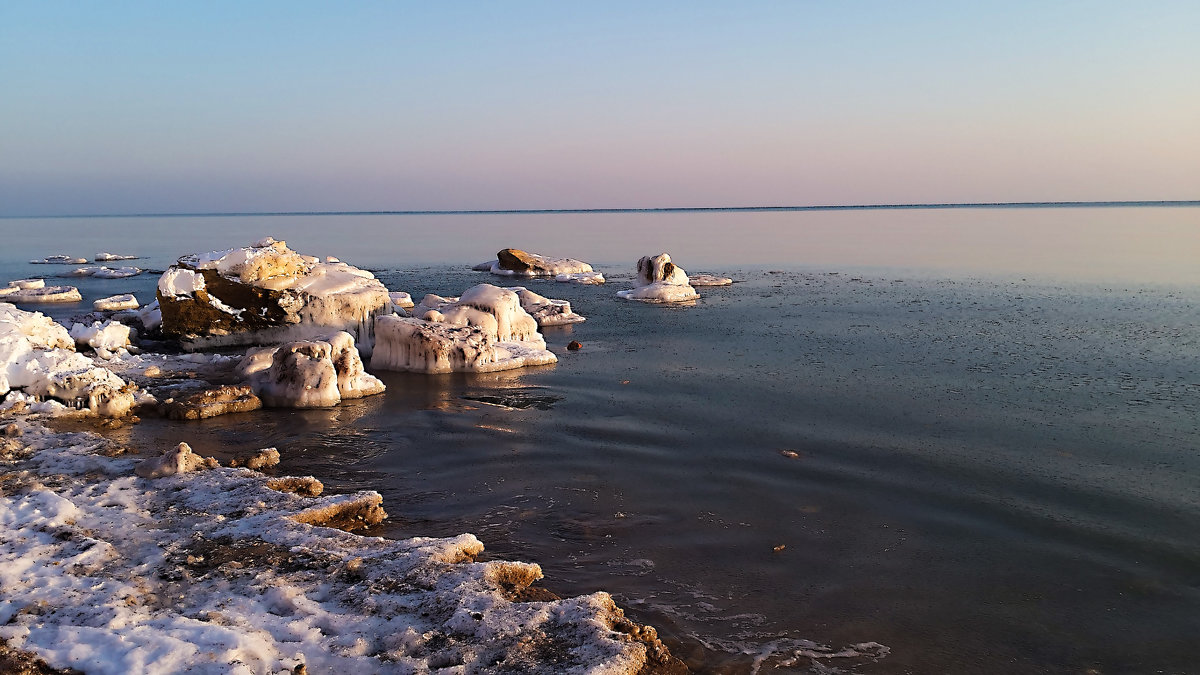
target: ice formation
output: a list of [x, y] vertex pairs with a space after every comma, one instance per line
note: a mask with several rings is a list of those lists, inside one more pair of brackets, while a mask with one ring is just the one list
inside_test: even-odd
[[169, 419], [178, 420], [191, 420], [204, 419], [227, 414], [256, 410], [262, 407], [262, 400], [255, 395], [249, 385], [225, 385], [178, 398], [168, 398], [159, 405], [160, 414]]
[[118, 267], [112, 268], [104, 266], [90, 266], [76, 269], [72, 271], [58, 276], [89, 277], [111, 279], [115, 279], [132, 277], [141, 274], [143, 270], [136, 267]]
[[[56, 435], [25, 421], [23, 441], [35, 454], [10, 465], [30, 478], [0, 496], [0, 638], [11, 648], [32, 651], [56, 669], [77, 668], [92, 675], [192, 673], [200, 674], [305, 672], [594, 673], [681, 672], [650, 628], [631, 623], [605, 592], [574, 598], [532, 601], [528, 586], [543, 576], [537, 564], [494, 560], [475, 563], [484, 546], [474, 535], [400, 540], [360, 537], [324, 525], [362, 525], [383, 516], [378, 493], [368, 492], [310, 498], [303, 479], [269, 479], [253, 470], [216, 467], [184, 446], [143, 464], [135, 477], [135, 460], [104, 456], [112, 444], [91, 434]], [[55, 475], [43, 485], [37, 476]]]
[[78, 347], [91, 347], [100, 358], [109, 359], [123, 351], [130, 343], [131, 328], [116, 321], [94, 322], [89, 325], [74, 323], [69, 333]]
[[84, 409], [103, 416], [123, 416], [133, 406], [136, 387], [127, 384], [110, 370], [96, 366], [92, 360], [74, 351], [74, 340], [65, 328], [39, 313], [22, 311], [10, 304], [0, 302], [0, 397], [17, 390], [38, 399], [53, 399], [71, 408]]
[[725, 286], [730, 285], [734, 282], [731, 278], [708, 274], [692, 274], [688, 276], [690, 285], [694, 287], [703, 286]]
[[93, 308], [98, 311], [112, 311], [133, 310], [138, 308], [140, 304], [133, 294], [122, 294], [99, 299], [93, 302]]
[[577, 273], [560, 273], [555, 276], [556, 282], [573, 283], [584, 285], [600, 285], [605, 283], [605, 279], [602, 273], [598, 272], [581, 272]]
[[386, 370], [403, 370], [432, 373], [468, 371], [488, 372], [557, 362], [556, 356], [545, 348], [545, 340], [537, 331], [538, 321], [522, 308], [519, 295], [514, 291], [487, 284], [481, 284], [467, 290], [457, 299], [429, 294], [413, 309], [413, 318], [382, 316], [376, 319], [376, 350], [371, 359], [371, 367]]
[[406, 292], [400, 292], [389, 292], [389, 297], [393, 305], [402, 309], [412, 309], [415, 304], [410, 294]]
[[517, 293], [521, 307], [535, 319], [539, 326], [554, 326], [581, 322], [587, 319], [574, 312], [568, 301], [547, 298], [520, 286], [508, 289]]
[[93, 259], [97, 262], [104, 262], [139, 259], [139, 256], [133, 255], [125, 255], [102, 252], [97, 254]]
[[35, 264], [85, 264], [89, 261], [84, 258], [80, 258], [62, 254], [52, 255], [40, 260], [31, 260], [30, 263]]
[[563, 258], [559, 259], [526, 252], [520, 249], [506, 248], [497, 253], [497, 260], [490, 263], [487, 269], [494, 274], [506, 276], [539, 277], [555, 277], [560, 274], [569, 274], [592, 273], [594, 268], [589, 264], [578, 260]]
[[321, 340], [290, 342], [275, 348], [256, 350], [248, 354], [238, 366], [238, 372], [248, 378], [255, 393], [268, 407], [326, 407], [335, 405], [344, 399], [353, 399], [384, 392], [385, 388], [382, 382], [365, 371], [352, 336], [343, 330]]
[[373, 318], [391, 307], [387, 289], [369, 272], [340, 262], [321, 262], [313, 256], [303, 256], [287, 248], [286, 243], [267, 238], [248, 247], [182, 257], [159, 278], [158, 297], [164, 334], [179, 338], [187, 347], [277, 343], [289, 340], [305, 339], [339, 330], [351, 332], [363, 352], [369, 355], [373, 341]]
[[68, 302], [78, 302], [83, 299], [77, 288], [70, 286], [45, 286], [44, 279], [23, 279], [10, 282], [7, 287], [0, 287], [0, 302], [45, 303]]
[[656, 256], [644, 256], [637, 262], [637, 275], [641, 285], [635, 289], [618, 291], [617, 295], [624, 299], [655, 303], [667, 303], [691, 301], [700, 297], [689, 283], [689, 279], [685, 271], [674, 264], [668, 254], [663, 253]]

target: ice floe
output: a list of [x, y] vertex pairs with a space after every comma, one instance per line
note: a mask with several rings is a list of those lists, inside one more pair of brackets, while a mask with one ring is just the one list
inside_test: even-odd
[[130, 294], [122, 294], [98, 299], [93, 302], [93, 308], [97, 311], [113, 311], [134, 310], [139, 308], [140, 304], [134, 295]]
[[45, 286], [44, 279], [23, 279], [9, 282], [8, 287], [0, 287], [0, 302], [41, 303], [56, 303], [77, 302], [81, 301], [82, 297], [77, 288], [70, 286]]
[[730, 285], [734, 282], [731, 278], [718, 276], [719, 275], [705, 274], [688, 274], [689, 284], [694, 287], [725, 286]]
[[519, 249], [507, 248], [498, 252], [496, 261], [479, 265], [474, 268], [478, 270], [487, 265], [486, 269], [494, 274], [505, 276], [536, 277], [556, 277], [561, 274], [577, 274], [592, 273], [593, 269], [590, 264], [577, 260], [566, 258], [553, 258], [538, 254], [529, 253]]
[[105, 252], [95, 254], [94, 261], [99, 262], [103, 262], [127, 260], [132, 260], [140, 258], [136, 255], [128, 255], [116, 254]]
[[580, 272], [578, 273], [560, 273], [555, 276], [556, 282], [570, 283], [574, 283], [582, 285], [603, 285], [606, 281], [602, 273], [598, 272]]
[[314, 256], [303, 256], [289, 249], [284, 242], [266, 238], [248, 247], [181, 257], [158, 281], [158, 298], [162, 319], [161, 331], [190, 347], [281, 343], [290, 340], [305, 339], [339, 330], [351, 332], [364, 354], [369, 354], [373, 343], [373, 318], [390, 310], [391, 302], [386, 288], [369, 272], [340, 262], [321, 262]]
[[75, 269], [75, 270], [58, 275], [65, 277], [89, 277], [107, 279], [115, 279], [126, 278], [136, 276], [141, 274], [143, 270], [136, 267], [118, 267], [112, 268], [104, 266], [89, 266]]
[[61, 254], [49, 256], [43, 259], [29, 261], [32, 264], [70, 264], [74, 265], [81, 264], [86, 264], [89, 262], [86, 258], [82, 258]]
[[574, 312], [571, 307], [569, 301], [547, 298], [520, 286], [508, 289], [517, 293], [521, 307], [537, 321], [538, 325], [543, 327], [569, 324], [585, 321], [585, 317]]
[[345, 399], [352, 399], [380, 393], [385, 390], [384, 384], [365, 370], [352, 336], [343, 330], [321, 340], [291, 342], [274, 348], [253, 350], [238, 364], [238, 372], [249, 380], [254, 392], [267, 406], [304, 408], [333, 406]]
[[641, 285], [634, 289], [616, 292], [619, 298], [654, 303], [667, 303], [684, 302], [698, 299], [699, 295], [689, 283], [689, 278], [685, 271], [673, 263], [667, 252], [654, 256], [644, 256], [637, 262], [637, 278]]

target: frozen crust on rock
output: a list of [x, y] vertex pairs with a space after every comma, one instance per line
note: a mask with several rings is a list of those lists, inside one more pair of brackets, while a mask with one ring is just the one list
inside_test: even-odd
[[0, 301], [7, 302], [38, 303], [79, 302], [83, 298], [76, 287], [68, 286], [45, 286], [43, 279], [25, 279], [11, 282], [7, 287], [0, 287]]
[[517, 293], [521, 307], [537, 321], [538, 325], [543, 327], [569, 324], [585, 321], [587, 317], [574, 313], [568, 301], [547, 298], [522, 287], [515, 287], [508, 290]]
[[579, 273], [561, 273], [556, 275], [555, 279], [557, 282], [570, 283], [574, 283], [584, 285], [602, 285], [606, 281], [602, 273], [598, 272], [583, 272]]
[[506, 276], [545, 277], [556, 277], [560, 274], [569, 274], [592, 273], [593, 269], [590, 264], [577, 260], [565, 258], [553, 258], [512, 248], [506, 248], [497, 253], [497, 260], [491, 264], [490, 271], [494, 274]]
[[366, 372], [352, 336], [345, 332], [338, 332], [322, 340], [291, 342], [275, 348], [256, 350], [248, 354], [237, 366], [238, 373], [249, 379], [254, 392], [267, 406], [304, 408], [334, 406], [342, 400], [358, 398], [383, 392], [386, 388], [381, 381]]
[[134, 295], [130, 294], [122, 294], [99, 299], [93, 302], [93, 308], [97, 311], [111, 311], [134, 310], [140, 306], [138, 301]]
[[377, 317], [376, 322], [376, 349], [371, 358], [372, 369], [437, 373], [462, 372], [491, 372], [528, 366], [555, 363], [558, 358], [541, 344], [512, 341], [502, 342], [495, 340], [494, 334], [477, 325], [457, 325], [441, 322], [392, 315]]
[[[281, 482], [247, 469], [216, 468], [183, 446], [140, 470], [154, 479], [135, 478], [132, 459], [102, 457], [106, 441], [87, 434], [55, 435], [27, 424], [23, 440], [37, 451], [16, 467], [35, 479], [0, 496], [0, 562], [0, 637], [11, 648], [34, 652], [54, 668], [79, 668], [91, 675], [193, 673], [446, 673], [622, 674], [679, 671], [651, 629], [631, 623], [605, 592], [569, 599], [525, 602], [528, 586], [543, 576], [537, 564], [501, 561], [475, 562], [484, 545], [473, 535], [395, 540], [356, 536], [329, 525], [361, 526], [383, 516], [378, 493], [368, 492], [314, 498], [271, 488]], [[36, 476], [55, 474], [47, 486], [36, 481]]]
[[684, 302], [698, 299], [699, 295], [689, 283], [689, 279], [685, 271], [673, 263], [669, 255], [664, 253], [655, 256], [644, 256], [637, 262], [637, 278], [641, 284], [638, 288], [616, 292], [619, 298], [654, 303], [667, 303]]
[[374, 316], [387, 312], [391, 303], [387, 289], [371, 273], [340, 262], [320, 262], [316, 257], [298, 255], [283, 242], [267, 238], [249, 247], [182, 257], [160, 277], [157, 294], [164, 333], [194, 347], [278, 343], [290, 340], [305, 339], [340, 330], [352, 333], [364, 354], [370, 354]]

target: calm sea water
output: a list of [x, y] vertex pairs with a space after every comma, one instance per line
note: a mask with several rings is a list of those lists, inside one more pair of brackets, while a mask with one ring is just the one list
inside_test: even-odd
[[[160, 270], [181, 253], [235, 246], [271, 234], [304, 252], [334, 255], [374, 271], [393, 290], [454, 294], [495, 277], [466, 270], [506, 245], [587, 259], [607, 273], [611, 284], [597, 288], [528, 281], [537, 292], [570, 300], [588, 322], [545, 332], [558, 365], [496, 374], [441, 376], [383, 373], [387, 394], [319, 411], [267, 411], [185, 424], [146, 420], [134, 432], [145, 443], [185, 440], [211, 453], [274, 445], [284, 454], [283, 471], [315, 474], [334, 488], [376, 488], [392, 516], [381, 532], [393, 536], [477, 533], [492, 555], [539, 561], [549, 588], [565, 594], [607, 589], [638, 619], [656, 625], [677, 654], [701, 672], [829, 672], [1127, 673], [1200, 671], [1194, 646], [1200, 620], [1200, 207], [767, 213], [0, 220], [0, 272], [13, 278], [57, 271], [24, 262], [50, 254], [139, 253]], [[660, 307], [618, 301], [638, 256], [666, 250], [689, 272], [718, 272], [738, 280], [731, 288], [705, 289], [694, 307]], [[120, 281], [84, 280], [85, 300], [131, 290], [151, 296], [154, 277]], [[857, 656], [830, 656], [847, 646], [871, 641], [890, 649], [860, 648]]]

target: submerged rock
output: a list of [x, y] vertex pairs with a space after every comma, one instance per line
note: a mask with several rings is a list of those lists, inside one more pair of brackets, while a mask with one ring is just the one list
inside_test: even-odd
[[278, 347], [253, 351], [247, 355], [237, 367], [239, 373], [250, 380], [251, 387], [268, 407], [327, 407], [335, 405], [344, 399], [353, 399], [384, 392], [385, 386], [381, 381], [366, 372], [352, 336], [345, 332], [338, 332], [321, 340], [291, 342]]
[[556, 277], [561, 274], [593, 273], [593, 269], [590, 264], [577, 260], [566, 258], [553, 258], [512, 248], [506, 248], [497, 253], [497, 259], [488, 269], [494, 274], [507, 276], [542, 277]]
[[179, 399], [168, 399], [161, 404], [160, 411], [163, 416], [175, 420], [192, 420], [205, 419], [226, 414], [257, 410], [262, 407], [262, 401], [256, 396], [248, 385], [228, 385], [202, 391]]
[[321, 262], [315, 257], [298, 255], [283, 242], [267, 238], [248, 247], [182, 257], [159, 279], [157, 296], [162, 319], [161, 331], [189, 346], [202, 347], [225, 345], [268, 344], [313, 337], [342, 329], [353, 335], [363, 353], [369, 354], [373, 343], [373, 318], [389, 310], [390, 301], [387, 289], [371, 273], [340, 262]]
[[637, 262], [637, 276], [642, 285], [632, 290], [618, 291], [617, 295], [624, 299], [655, 303], [663, 303], [684, 302], [698, 299], [699, 295], [689, 283], [689, 279], [685, 271], [673, 263], [669, 255], [663, 253], [656, 256], [644, 256]]

